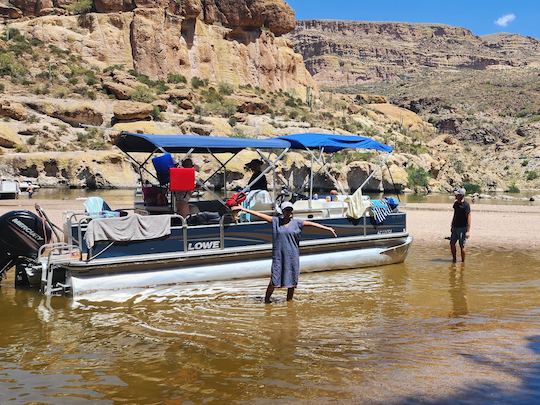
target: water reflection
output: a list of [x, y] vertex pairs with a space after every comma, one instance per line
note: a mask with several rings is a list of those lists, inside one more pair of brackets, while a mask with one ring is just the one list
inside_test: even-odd
[[456, 264], [452, 263], [449, 272], [449, 283], [450, 287], [449, 289], [452, 305], [452, 310], [450, 313], [450, 318], [456, 318], [467, 315], [469, 311], [466, 294], [465, 279], [465, 263]]
[[302, 275], [295, 302], [287, 303], [283, 292], [277, 293], [278, 302], [267, 306], [261, 302], [267, 280], [246, 280], [149, 289], [72, 301], [61, 297], [46, 298], [29, 291], [14, 290], [7, 279], [0, 289], [0, 403], [87, 403], [274, 402], [331, 402], [418, 403], [489, 402], [491, 393], [512, 403], [509, 392], [528, 403], [540, 401], [538, 372], [540, 312], [540, 252], [470, 250], [467, 264], [449, 264], [446, 246], [440, 250], [415, 245], [406, 263], [385, 267]]

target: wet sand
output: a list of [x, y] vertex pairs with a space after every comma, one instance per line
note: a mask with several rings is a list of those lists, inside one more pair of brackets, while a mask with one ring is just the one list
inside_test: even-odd
[[[497, 205], [472, 204], [472, 227], [469, 245], [477, 247], [490, 248], [531, 250], [540, 249], [540, 206]], [[452, 208], [451, 202], [447, 204], [407, 203], [402, 210], [408, 213], [408, 230], [419, 244], [440, 246], [449, 244], [444, 238], [450, 235], [450, 224], [452, 217]], [[30, 199], [23, 198], [16, 200], [0, 200], [0, 214], [17, 209], [27, 209], [32, 210], [35, 202], [43, 208], [54, 223], [60, 225], [63, 221], [63, 212], [68, 210], [81, 212], [83, 208], [83, 200], [68, 200]], [[112, 201], [108, 202], [112, 208], [125, 208], [131, 205], [125, 201]]]

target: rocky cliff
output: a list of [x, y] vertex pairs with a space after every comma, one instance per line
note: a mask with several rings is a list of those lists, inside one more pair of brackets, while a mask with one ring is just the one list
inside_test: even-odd
[[[283, 0], [239, 0], [233, 1], [199, 0], [184, 1], [166, 0], [155, 1], [141, 0], [98, 0], [94, 1], [12, 0], [11, 7], [5, 6], [5, 25], [18, 30], [30, 39], [35, 39], [81, 56], [85, 62], [102, 69], [114, 65], [122, 65], [128, 69], [133, 68], [139, 73], [154, 79], [163, 79], [172, 74], [180, 74], [188, 78], [197, 77], [215, 82], [226, 82], [235, 85], [250, 85], [272, 90], [296, 91], [300, 95], [305, 96], [306, 87], [313, 87], [314, 83], [305, 68], [301, 56], [293, 51], [288, 40], [281, 36], [295, 27], [294, 13]], [[9, 15], [21, 17], [10, 20]]]
[[481, 70], [495, 68], [533, 66], [540, 66], [540, 41], [533, 38], [523, 37], [517, 35], [501, 34], [484, 37], [477, 37], [465, 28], [436, 24], [421, 24], [307, 20], [297, 22], [296, 28], [290, 35], [296, 50], [303, 55], [308, 69], [322, 86], [333, 87], [350, 86], [370, 81], [382, 81], [406, 79], [424, 74], [426, 71], [451, 72], [462, 70]]

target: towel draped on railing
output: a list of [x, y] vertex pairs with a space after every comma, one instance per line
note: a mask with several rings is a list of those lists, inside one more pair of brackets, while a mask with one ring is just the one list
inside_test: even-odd
[[386, 218], [392, 211], [387, 202], [383, 200], [371, 200], [371, 210], [375, 219], [376, 223], [379, 224], [383, 222]]
[[171, 215], [165, 215], [143, 216], [136, 214], [130, 216], [115, 218], [102, 218], [94, 219], [89, 223], [86, 231], [85, 240], [88, 247], [92, 248], [97, 241], [108, 241], [123, 242], [155, 239], [170, 235], [171, 231]]

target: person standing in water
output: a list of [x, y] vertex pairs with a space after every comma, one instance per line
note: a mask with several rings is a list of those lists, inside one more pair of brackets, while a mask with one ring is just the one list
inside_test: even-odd
[[272, 256], [271, 279], [267, 288], [265, 296], [265, 303], [271, 303], [271, 297], [275, 288], [287, 288], [287, 301], [293, 300], [295, 288], [297, 287], [300, 270], [299, 254], [300, 256], [299, 243], [301, 234], [303, 227], [308, 226], [314, 227], [328, 231], [335, 237], [338, 237], [334, 229], [314, 222], [295, 219], [293, 216], [293, 205], [289, 202], [285, 202], [281, 204], [281, 210], [283, 214], [281, 217], [273, 217], [260, 212], [251, 210], [238, 206], [233, 208], [233, 210], [241, 210], [272, 224], [272, 231], [273, 243]]
[[454, 213], [451, 225], [450, 247], [453, 259], [453, 263], [457, 261], [457, 256], [456, 243], [459, 241], [462, 262], [465, 262], [465, 245], [466, 239], [468, 239], [470, 235], [471, 217], [471, 209], [469, 203], [464, 200], [465, 194], [466, 192], [464, 188], [459, 188], [454, 191], [456, 201], [453, 204]]

